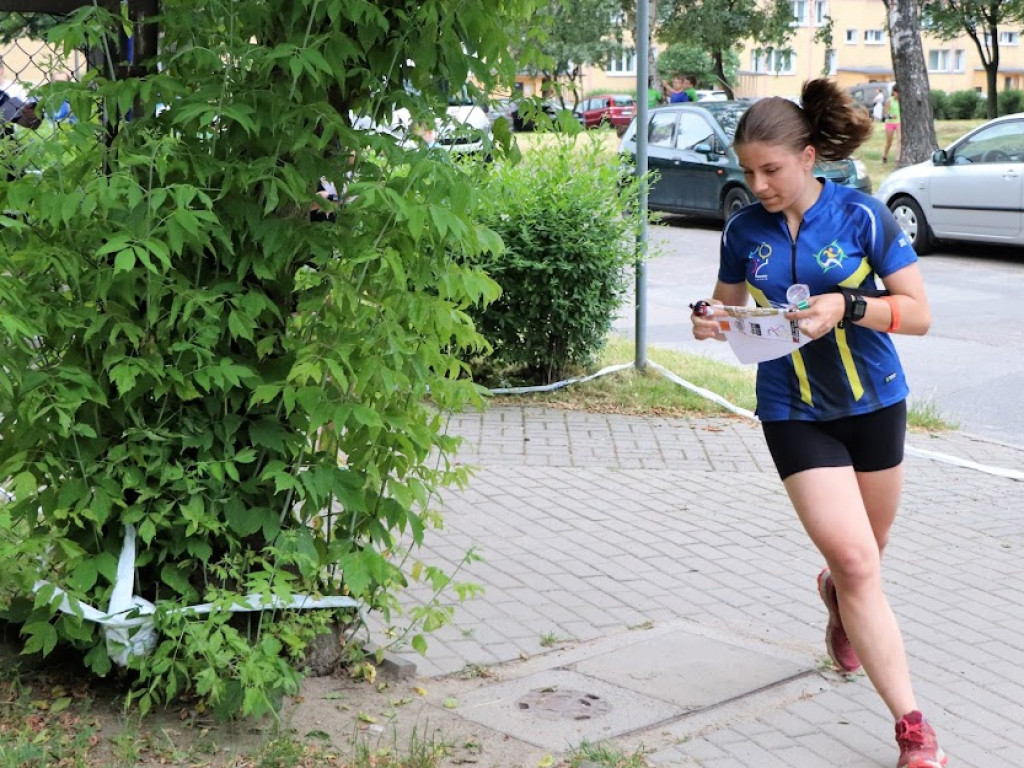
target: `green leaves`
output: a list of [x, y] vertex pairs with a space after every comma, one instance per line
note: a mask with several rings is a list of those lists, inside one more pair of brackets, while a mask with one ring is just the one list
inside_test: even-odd
[[[412, 151], [389, 138], [352, 129], [351, 115], [388, 116], [401, 106], [428, 123], [448, 99], [439, 82], [462, 83], [470, 70], [484, 87], [515, 72], [508, 34], [533, 6], [524, 0], [403, 0], [385, 5], [356, 0], [275, 0], [249, 5], [227, 0], [164, 0], [158, 68], [143, 77], [112, 78], [109, 68], [91, 68], [81, 81], [58, 86], [81, 119], [13, 159], [16, 178], [0, 188], [0, 235], [0, 334], [6, 357], [0, 377], [0, 469], [18, 500], [0, 508], [0, 564], [22, 590], [42, 574], [77, 601], [100, 607], [108, 604], [126, 523], [136, 526], [135, 592], [156, 605], [160, 640], [153, 656], [134, 658], [134, 699], [143, 711], [189, 691], [226, 716], [264, 713], [296, 688], [302, 648], [331, 617], [308, 611], [268, 612], [230, 621], [226, 609], [250, 594], [288, 599], [295, 594], [353, 594], [370, 610], [395, 608], [397, 590], [408, 581], [398, 544], [419, 545], [437, 514], [429, 508], [440, 487], [468, 476], [444, 460], [457, 447], [438, 412], [481, 402], [464, 358], [488, 346], [466, 311], [498, 297], [497, 283], [469, 260], [502, 250], [499, 234], [477, 221], [479, 170], [442, 153]], [[27, 647], [47, 653], [61, 643], [80, 649], [94, 674], [107, 674], [112, 667], [98, 630], [74, 617], [56, 618], [51, 600], [22, 615]], [[125, 18], [91, 7], [51, 32], [57, 43], [101, 49], [121, 36]], [[347, 192], [332, 222], [309, 221], [321, 175]], [[222, 609], [202, 618], [179, 608], [210, 600]], [[434, 628], [450, 615], [439, 609], [411, 617]], [[110, 131], [90, 115], [134, 115]], [[449, 584], [432, 570], [431, 585]]]
[[495, 351], [489, 363], [496, 369], [520, 378], [525, 383], [546, 384], [564, 377], [570, 369], [590, 363], [600, 350], [627, 287], [625, 270], [634, 260], [633, 236], [636, 219], [628, 212], [637, 190], [634, 178], [623, 183], [617, 163], [600, 156], [599, 148], [582, 138], [557, 140], [519, 164], [496, 162], [481, 198], [481, 217], [502, 239], [506, 248], [466, 261], [484, 266], [501, 287], [501, 297], [487, 306], [470, 306], [467, 310]]

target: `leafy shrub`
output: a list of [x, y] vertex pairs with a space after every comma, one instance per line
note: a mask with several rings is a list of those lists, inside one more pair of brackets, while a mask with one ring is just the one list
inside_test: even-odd
[[1024, 91], [1018, 90], [1006, 90], [998, 93], [997, 98], [997, 110], [999, 115], [1013, 114], [1024, 111]]
[[984, 101], [979, 98], [977, 92], [973, 90], [963, 90], [953, 92], [949, 94], [949, 119], [962, 120], [974, 119], [978, 116], [979, 108], [984, 115]]
[[480, 263], [503, 290], [500, 298], [485, 308], [469, 310], [482, 334], [492, 344], [494, 365], [517, 369], [530, 383], [549, 383], [562, 377], [571, 367], [590, 364], [600, 351], [627, 286], [627, 267], [634, 259], [634, 221], [624, 212], [637, 191], [634, 180], [623, 181], [618, 163], [603, 153], [598, 143], [577, 139], [561, 138], [535, 150], [519, 164], [498, 162], [485, 179], [481, 195], [480, 219], [501, 236], [505, 246], [504, 252], [484, 256]]
[[941, 120], [953, 119], [951, 116], [951, 111], [950, 98], [948, 93], [942, 90], [933, 89], [929, 91], [934, 119]]
[[[81, 83], [55, 84], [45, 98], [68, 99], [80, 120], [53, 140], [9, 159], [18, 178], [0, 188], [0, 341], [0, 478], [9, 478], [16, 500], [0, 506], [0, 616], [21, 625], [27, 651], [49, 652], [58, 644], [79, 649], [92, 672], [109, 674], [112, 660], [97, 625], [58, 611], [59, 596], [39, 578], [65, 589], [72, 605], [108, 606], [126, 525], [138, 529], [134, 592], [156, 605], [157, 645], [152, 655], [131, 658], [133, 690], [143, 711], [181, 695], [197, 696], [221, 715], [264, 713], [297, 687], [303, 647], [330, 617], [307, 611], [269, 610], [240, 619], [227, 612], [245, 594], [287, 602], [295, 595], [349, 595], [388, 618], [397, 606], [396, 590], [416, 580], [466, 596], [473, 589], [412, 555], [438, 517], [430, 504], [438, 488], [467, 478], [446, 460], [458, 443], [445, 433], [442, 412], [477, 400], [461, 359], [484, 345], [465, 311], [496, 296], [498, 288], [479, 268], [436, 256], [456, 251], [476, 255], [501, 247], [495, 235], [470, 218], [475, 193], [464, 172], [442, 153], [407, 151], [389, 138], [351, 129], [348, 111], [385, 116], [401, 105], [425, 115], [445, 107], [435, 80], [491, 82], [497, 71], [510, 81], [514, 71], [505, 32], [526, 4], [404, 0], [381, 5], [353, 0], [165, 0], [162, 7], [160, 69], [118, 78], [115, 66], [91, 69]], [[52, 34], [69, 49], [115, 50], [124, 28], [120, 17], [90, 3]], [[341, 181], [355, 174], [333, 222], [310, 222], [318, 177]], [[413, 612], [416, 633], [449, 619], [451, 606], [429, 601]], [[135, 113], [110, 131], [94, 116]], [[199, 601], [215, 604], [206, 617], [180, 612]]]

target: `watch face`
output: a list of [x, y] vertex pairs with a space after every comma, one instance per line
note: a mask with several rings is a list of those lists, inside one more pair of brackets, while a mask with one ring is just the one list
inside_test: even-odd
[[859, 320], [863, 318], [866, 312], [866, 300], [862, 297], [858, 296], [854, 298], [852, 306], [852, 320]]

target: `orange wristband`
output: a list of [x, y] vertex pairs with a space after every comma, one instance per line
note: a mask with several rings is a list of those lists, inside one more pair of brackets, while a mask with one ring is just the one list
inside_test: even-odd
[[891, 333], [899, 330], [901, 326], [901, 317], [899, 304], [896, 298], [892, 296], [881, 296], [889, 305], [891, 313], [891, 320], [887, 332]]

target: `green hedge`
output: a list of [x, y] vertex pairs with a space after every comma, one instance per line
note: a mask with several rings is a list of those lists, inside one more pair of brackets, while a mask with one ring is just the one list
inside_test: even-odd
[[[967, 120], [987, 118], [987, 100], [975, 90], [965, 90], [950, 92], [939, 90], [931, 90], [931, 100], [934, 118], [938, 120]], [[997, 93], [997, 114], [1000, 116], [1024, 111], [1024, 91], [1016, 90], [1008, 90]]]
[[486, 308], [470, 310], [480, 331], [494, 347], [490, 363], [496, 369], [512, 370], [521, 382], [539, 384], [558, 380], [575, 367], [592, 363], [599, 353], [628, 286], [627, 266], [633, 262], [635, 247], [635, 221], [623, 212], [636, 194], [635, 180], [623, 181], [618, 164], [603, 154], [599, 144], [580, 137], [557, 138], [550, 145], [537, 149], [519, 163], [498, 162], [485, 179], [480, 220], [501, 236], [506, 250], [494, 256], [485, 256], [484, 268], [502, 288], [502, 297]]

